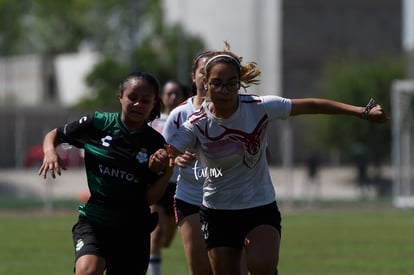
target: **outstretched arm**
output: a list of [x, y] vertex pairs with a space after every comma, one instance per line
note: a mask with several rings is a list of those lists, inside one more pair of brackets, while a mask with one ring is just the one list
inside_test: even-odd
[[366, 119], [372, 122], [382, 123], [388, 121], [389, 117], [384, 113], [383, 108], [379, 105], [375, 105], [375, 103], [370, 101], [370, 104], [364, 107], [352, 105], [336, 101], [326, 99], [314, 98], [306, 98], [302, 99], [291, 99], [292, 105], [290, 116], [306, 114], [334, 114], [350, 115]]
[[57, 130], [56, 128], [47, 133], [43, 141], [43, 149], [44, 155], [43, 162], [37, 174], [46, 178], [48, 171], [54, 179], [56, 176], [56, 172], [60, 177], [61, 173], [61, 169], [66, 170], [66, 168], [63, 164], [62, 161], [56, 151], [56, 146], [59, 144], [57, 140]]

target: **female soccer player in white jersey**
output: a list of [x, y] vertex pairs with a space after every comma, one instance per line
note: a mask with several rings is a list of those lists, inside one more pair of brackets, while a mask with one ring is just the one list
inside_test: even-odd
[[[201, 168], [193, 152], [189, 151], [186, 154], [176, 159], [176, 164], [179, 168], [179, 174], [177, 181], [174, 206], [176, 221], [184, 248], [190, 275], [208, 275], [212, 273], [204, 243], [203, 236], [201, 229], [200, 218], [199, 212], [202, 200], [202, 186], [205, 178], [200, 174]], [[206, 51], [201, 53], [195, 57], [192, 67], [192, 90], [195, 95], [189, 98], [184, 102], [171, 111], [164, 126], [163, 136], [167, 139], [175, 134], [180, 126], [185, 122], [190, 115], [200, 108], [205, 98], [205, 93], [203, 81], [203, 70], [205, 62], [209, 56], [214, 54], [210, 51]]]
[[239, 89], [257, 83], [260, 71], [254, 61], [241, 65], [242, 58], [231, 52], [228, 47], [207, 60], [204, 67], [204, 86], [207, 92], [205, 100], [200, 110], [192, 115], [174, 135], [166, 141], [170, 144], [169, 153], [173, 158], [188, 148], [196, 148], [197, 157], [201, 161], [207, 177], [203, 187], [203, 200], [200, 215], [209, 258], [214, 274], [219, 275], [239, 274], [241, 267], [242, 248], [245, 247], [246, 261], [250, 274], [276, 274], [279, 257], [279, 250], [281, 234], [281, 216], [277, 206], [275, 190], [272, 184], [266, 159], [267, 131], [267, 123], [276, 119], [285, 119], [291, 116], [306, 114], [339, 114], [365, 118], [370, 121], [380, 123], [389, 120], [380, 105], [368, 104], [365, 108], [326, 99], [309, 98], [291, 99], [274, 96], [260, 96], [239, 94]]

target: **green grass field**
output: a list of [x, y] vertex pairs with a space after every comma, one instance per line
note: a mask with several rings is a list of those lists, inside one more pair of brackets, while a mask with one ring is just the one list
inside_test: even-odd
[[[283, 225], [282, 241], [279, 268], [279, 274], [286, 275], [310, 275], [314, 274], [355, 275], [361, 274], [368, 275], [393, 274], [397, 275], [414, 274], [414, 210], [402, 210], [381, 207], [377, 210], [372, 207], [366, 208], [345, 208], [325, 207], [323, 211], [319, 206], [317, 210], [290, 210], [282, 211]], [[73, 254], [71, 240], [71, 228], [77, 218], [76, 211], [57, 214], [34, 214], [26, 211], [22, 214], [5, 211], [0, 211], [0, 274], [15, 275], [39, 274], [46, 275], [72, 274], [73, 262]], [[177, 235], [172, 247], [163, 251], [163, 275], [188, 274], [180, 239]]]

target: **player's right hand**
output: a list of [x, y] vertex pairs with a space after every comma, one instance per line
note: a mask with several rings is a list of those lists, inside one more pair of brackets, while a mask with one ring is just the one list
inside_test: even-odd
[[52, 178], [56, 178], [56, 174], [60, 176], [61, 174], [61, 169], [66, 170], [66, 168], [63, 164], [63, 162], [57, 153], [55, 149], [47, 151], [44, 154], [43, 162], [38, 172], [38, 176], [42, 176], [46, 179], [48, 171], [52, 177]]
[[196, 158], [196, 154], [189, 151], [185, 151], [184, 154], [182, 154], [178, 155], [175, 159], [175, 165], [176, 165], [183, 168], [189, 166], [193, 166], [195, 161], [197, 160]]

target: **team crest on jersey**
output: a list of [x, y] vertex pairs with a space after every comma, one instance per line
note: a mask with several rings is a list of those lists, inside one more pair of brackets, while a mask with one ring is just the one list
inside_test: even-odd
[[245, 151], [243, 161], [247, 167], [251, 168], [255, 166], [259, 159], [260, 153], [256, 154], [250, 154], [249, 152]]
[[148, 161], [148, 156], [147, 149], [145, 148], [141, 148], [140, 151], [139, 150], [136, 156], [136, 160], [137, 159], [139, 163], [144, 163]]

